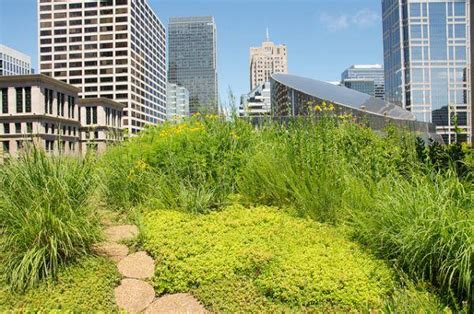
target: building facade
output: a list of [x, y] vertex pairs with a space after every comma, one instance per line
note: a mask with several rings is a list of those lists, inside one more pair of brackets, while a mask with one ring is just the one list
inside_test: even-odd
[[436, 129], [433, 124], [416, 120], [414, 114], [398, 106], [388, 102], [360, 92], [320, 81], [286, 74], [273, 74], [271, 80], [271, 98], [272, 114], [275, 119], [283, 121], [299, 116], [308, 116], [317, 119], [321, 116], [321, 108], [333, 107], [324, 113], [337, 116], [349, 114], [355, 122], [365, 125], [375, 130], [383, 131], [386, 126], [395, 124], [401, 126], [423, 138], [431, 138], [438, 142], [442, 138], [436, 134]]
[[[468, 0], [382, 0], [386, 99], [401, 106], [414, 113], [418, 120], [435, 123], [438, 133], [442, 135], [445, 143], [452, 143], [458, 141], [472, 143], [472, 121], [471, 69], [469, 56], [471, 55], [470, 4]], [[456, 129], [461, 132], [458, 136]]]
[[92, 148], [99, 153], [104, 151], [107, 145], [123, 140], [123, 131], [121, 127], [121, 121], [124, 105], [106, 98], [95, 99], [91, 98], [83, 99], [79, 98], [80, 89], [71, 85], [44, 75], [37, 75], [11, 76], [0, 77], [0, 160], [7, 156], [17, 157], [20, 150], [28, 145], [34, 145], [52, 154], [59, 154], [76, 155], [83, 154]]
[[17, 156], [19, 151], [29, 143], [45, 149], [48, 152], [54, 153], [77, 154], [80, 150], [80, 131], [79, 112], [77, 102], [79, 89], [70, 85], [42, 75], [28, 75], [26, 76], [8, 76], [0, 77], [1, 102], [0, 121], [0, 130], [1, 154]]
[[41, 73], [58, 79], [80, 88], [80, 96], [84, 98], [107, 98], [119, 102], [125, 106], [123, 121], [123, 126], [131, 133], [136, 133], [147, 124], [156, 124], [166, 120], [166, 37], [165, 28], [146, 0], [72, 0], [66, 1], [38, 0], [39, 28], [39, 63]]
[[285, 45], [277, 45], [270, 41], [269, 35], [267, 29], [267, 36], [261, 47], [250, 47], [250, 90], [255, 90], [258, 86], [270, 81], [271, 75], [275, 73], [288, 73], [287, 49]]
[[353, 65], [344, 71], [341, 76], [341, 84], [347, 87], [370, 95], [383, 100], [385, 98], [384, 75], [384, 69], [382, 65], [375, 64], [373, 65]]
[[168, 81], [170, 83], [185, 87], [189, 91], [190, 97], [190, 112], [195, 113], [201, 111], [206, 111], [217, 112], [218, 108], [218, 90], [217, 67], [217, 48], [216, 43], [217, 39], [216, 26], [213, 17], [208, 16], [206, 17], [176, 17], [170, 18], [169, 23], [168, 35], [169, 41], [169, 58]]
[[0, 76], [13, 75], [26, 75], [32, 73], [31, 62], [31, 57], [16, 50], [7, 46], [0, 44]]
[[189, 97], [189, 91], [185, 88], [176, 84], [168, 83], [167, 92], [167, 119], [170, 121], [180, 120], [190, 116]]
[[248, 94], [242, 95], [241, 99], [241, 103], [239, 112], [240, 116], [249, 117], [253, 117], [266, 116], [271, 114], [271, 93], [270, 82], [266, 82], [263, 84], [258, 86]]
[[107, 146], [115, 144], [123, 140], [122, 117], [124, 105], [106, 98], [87, 98], [79, 100], [80, 120], [81, 125], [80, 132], [81, 151], [83, 154], [91, 151], [99, 153], [102, 153], [106, 150]]

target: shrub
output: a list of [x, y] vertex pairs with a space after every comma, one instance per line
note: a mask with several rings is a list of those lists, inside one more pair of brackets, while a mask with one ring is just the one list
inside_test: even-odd
[[214, 311], [247, 311], [308, 308], [319, 309], [329, 308], [343, 310], [380, 307], [385, 297], [393, 287], [392, 274], [383, 262], [377, 261], [362, 252], [360, 248], [346, 239], [334, 229], [308, 220], [296, 218], [275, 209], [264, 207], [247, 209], [240, 206], [233, 206], [223, 211], [200, 216], [174, 211], [153, 211], [144, 215], [142, 228], [143, 246], [156, 258], [155, 289], [158, 294], [192, 291]]
[[3, 277], [4, 272], [0, 278], [0, 312], [12, 313], [21, 312], [29, 313], [44, 312], [66, 312], [70, 313], [85, 312], [113, 312], [117, 311], [114, 300], [113, 291], [121, 278], [114, 263], [104, 258], [92, 257], [86, 257], [67, 267], [61, 267], [58, 273], [56, 282], [44, 281], [35, 288], [27, 290], [25, 293], [14, 293], [8, 290], [8, 286]]
[[3, 232], [3, 240], [0, 244], [1, 251], [6, 255], [4, 259], [6, 279], [14, 290], [22, 290], [35, 284], [44, 277], [55, 277], [59, 268], [63, 264], [87, 253], [90, 245], [98, 238], [99, 230], [96, 216], [89, 202], [96, 185], [96, 180], [93, 170], [94, 166], [92, 160], [73, 159], [62, 157], [47, 157], [44, 152], [34, 149], [15, 160], [8, 163], [0, 169], [0, 228]]

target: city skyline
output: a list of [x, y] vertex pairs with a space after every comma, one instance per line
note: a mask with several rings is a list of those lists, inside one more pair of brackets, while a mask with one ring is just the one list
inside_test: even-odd
[[[305, 76], [327, 81], [338, 81], [342, 71], [352, 64], [383, 63], [382, 42], [381, 5], [379, 0], [346, 0], [334, 2], [324, 1], [294, 1], [290, 7], [286, 1], [274, 1], [270, 7], [266, 1], [220, 1], [208, 0], [197, 3], [185, 0], [148, 0], [151, 6], [166, 28], [171, 16], [214, 16], [217, 26], [219, 95], [221, 100], [226, 102], [229, 86], [235, 95], [247, 94], [249, 90], [248, 49], [253, 46], [259, 46], [265, 38], [265, 31], [268, 26], [272, 41], [287, 44], [289, 59], [289, 73]], [[0, 42], [30, 55], [33, 62], [33, 68], [37, 69], [36, 14], [36, 0], [2, 0], [0, 4], [0, 11], [7, 14], [0, 13]], [[6, 31], [12, 27], [16, 30], [14, 35]], [[346, 47], [350, 47], [351, 55], [348, 57]], [[321, 49], [321, 42], [325, 42], [325, 48]], [[254, 10], [247, 10], [250, 5]]]

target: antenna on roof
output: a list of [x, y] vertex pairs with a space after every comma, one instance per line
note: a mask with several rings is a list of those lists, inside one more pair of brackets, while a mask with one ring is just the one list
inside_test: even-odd
[[266, 31], [266, 42], [269, 42], [270, 40], [269, 32], [269, 28], [267, 26]]

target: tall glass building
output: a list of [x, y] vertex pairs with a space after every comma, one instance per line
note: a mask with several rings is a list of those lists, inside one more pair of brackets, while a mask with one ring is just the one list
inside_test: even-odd
[[344, 86], [370, 95], [383, 100], [385, 96], [384, 79], [384, 69], [382, 65], [376, 64], [370, 65], [353, 65], [344, 71], [341, 76], [341, 82]]
[[216, 26], [213, 17], [178, 17], [170, 18], [168, 31], [169, 45], [169, 59], [168, 82], [185, 87], [190, 92], [190, 112], [194, 113], [201, 110], [217, 111], [218, 105], [218, 93], [216, 47]]
[[[468, 141], [472, 143], [472, 121], [470, 69], [470, 5], [468, 0], [382, 0], [386, 100], [404, 107], [413, 112], [419, 121], [433, 122], [446, 143], [451, 143], [457, 141]], [[455, 131], [456, 123], [459, 127], [461, 133], [458, 137]]]

